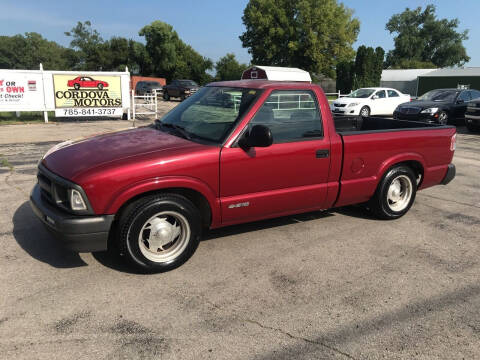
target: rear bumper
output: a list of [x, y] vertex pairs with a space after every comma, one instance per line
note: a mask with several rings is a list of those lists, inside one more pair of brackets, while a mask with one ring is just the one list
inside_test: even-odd
[[83, 216], [68, 214], [52, 205], [42, 198], [38, 184], [33, 187], [30, 197], [30, 204], [35, 214], [43, 223], [49, 232], [62, 242], [65, 247], [76, 252], [86, 252], [103, 251], [107, 249], [107, 244], [109, 232], [115, 215], [91, 216]]
[[446, 174], [441, 183], [442, 185], [446, 185], [451, 182], [454, 178], [456, 174], [456, 169], [454, 164], [449, 164], [448, 167]]

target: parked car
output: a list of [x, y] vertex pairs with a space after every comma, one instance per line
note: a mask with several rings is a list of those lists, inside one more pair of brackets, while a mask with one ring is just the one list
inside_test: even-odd
[[480, 98], [476, 98], [478, 99], [473, 100], [468, 103], [467, 109], [465, 115], [465, 124], [468, 130], [472, 132], [480, 132]]
[[456, 120], [464, 120], [468, 102], [475, 98], [480, 97], [480, 91], [471, 89], [460, 89], [448, 88], [446, 89], [440, 89], [432, 90], [424, 94], [414, 101], [406, 104], [402, 104], [398, 106], [394, 113], [394, 119], [420, 121], [434, 123], [445, 124], [450, 123]]
[[159, 92], [163, 91], [162, 90], [162, 86], [159, 82], [155, 81], [138, 81], [135, 87], [135, 93], [138, 95], [142, 96], [147, 94], [151, 94], [156, 90]]
[[94, 80], [93, 78], [85, 76], [79, 76], [74, 79], [67, 82], [67, 86], [69, 87], [73, 87], [77, 90], [81, 88], [97, 88], [101, 90], [105, 87], [109, 86], [107, 82], [98, 80]]
[[347, 96], [336, 99], [332, 104], [331, 109], [334, 114], [363, 116], [378, 115], [391, 115], [398, 105], [410, 101], [410, 95], [404, 94], [394, 89], [388, 88], [362, 88], [356, 90]]
[[[308, 83], [254, 80], [210, 83], [152, 125], [60, 144], [47, 152], [38, 166], [38, 183], [34, 186], [30, 199], [33, 210], [49, 230], [73, 250], [83, 252], [117, 249], [134, 265], [146, 271], [165, 271], [181, 265], [193, 254], [199, 243], [203, 229], [210, 229], [269, 218], [360, 203], [365, 203], [380, 219], [396, 219], [406, 214], [414, 202], [416, 191], [436, 185], [449, 183], [455, 177], [455, 167], [451, 162], [455, 151], [456, 127], [369, 117], [348, 117], [338, 128], [332, 116], [327, 99], [318, 85]], [[238, 97], [238, 103], [205, 102], [209, 98], [221, 98], [223, 94]]]
[[168, 100], [171, 98], [179, 98], [183, 101], [186, 98], [197, 92], [200, 86], [195, 82], [191, 80], [173, 80], [172, 83], [163, 87], [163, 99]]

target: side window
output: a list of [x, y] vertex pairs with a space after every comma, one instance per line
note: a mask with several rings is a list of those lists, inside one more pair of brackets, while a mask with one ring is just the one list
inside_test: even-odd
[[382, 91], [377, 91], [375, 95], [378, 96], [379, 100], [380, 99], [386, 98], [386, 94], [385, 90], [380, 90]]
[[388, 97], [399, 97], [399, 94], [394, 90], [390, 90], [386, 91], [388, 92]]
[[480, 98], [480, 91], [475, 90], [471, 90], [471, 96], [472, 100], [475, 99], [476, 99]]
[[251, 121], [249, 126], [260, 125], [266, 126], [271, 130], [274, 144], [298, 141], [303, 141], [323, 136], [321, 120], [318, 106], [312, 91], [295, 91], [273, 91], [262, 106], [257, 112]]

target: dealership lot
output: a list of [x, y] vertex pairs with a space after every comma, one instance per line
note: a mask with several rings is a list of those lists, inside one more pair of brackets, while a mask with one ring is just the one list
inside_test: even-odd
[[78, 359], [157, 358], [256, 359], [329, 358], [347, 359], [406, 358], [480, 358], [480, 241], [480, 192], [478, 186], [480, 175], [480, 137], [460, 128], [454, 162], [457, 167], [457, 178], [447, 186], [438, 186], [418, 193], [415, 205], [405, 217], [393, 222], [378, 221], [356, 207], [300, 215], [226, 228], [207, 233], [194, 256], [185, 265], [169, 273], [150, 275], [136, 274], [119, 260], [102, 253], [80, 255], [63, 250], [50, 236], [33, 214], [28, 204], [29, 192], [35, 182], [36, 164], [43, 153], [56, 142], [70, 138], [129, 127], [127, 121], [0, 126], [0, 215], [2, 250], [0, 258], [0, 358]]

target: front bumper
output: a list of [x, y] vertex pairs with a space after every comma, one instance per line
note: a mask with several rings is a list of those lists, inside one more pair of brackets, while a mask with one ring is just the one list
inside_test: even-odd
[[442, 185], [446, 185], [451, 182], [454, 178], [456, 174], [456, 169], [454, 164], [449, 164], [448, 167], [446, 174], [444, 178], [441, 183]]
[[337, 107], [331, 106], [331, 110], [334, 116], [335, 115], [350, 115], [355, 116], [359, 115], [360, 109], [361, 108], [357, 106], [351, 107]]
[[438, 114], [416, 113], [418, 114], [407, 114], [396, 111], [394, 111], [393, 115], [393, 119], [414, 121], [432, 123], [438, 123]]
[[36, 216], [40, 219], [49, 231], [69, 249], [78, 252], [88, 252], [103, 251], [107, 249], [107, 243], [110, 229], [115, 215], [91, 216], [85, 216], [69, 214], [54, 206], [47, 201], [42, 197], [39, 185], [35, 184], [30, 196], [30, 204]]

